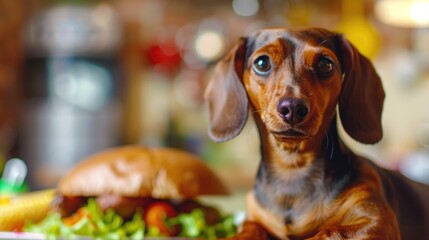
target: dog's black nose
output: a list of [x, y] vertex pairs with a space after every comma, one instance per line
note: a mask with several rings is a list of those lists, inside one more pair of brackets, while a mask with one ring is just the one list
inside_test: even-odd
[[284, 98], [277, 102], [277, 110], [280, 115], [284, 120], [286, 122], [293, 125], [302, 122], [308, 114], [309, 110], [307, 106], [303, 100], [299, 99], [288, 98]]

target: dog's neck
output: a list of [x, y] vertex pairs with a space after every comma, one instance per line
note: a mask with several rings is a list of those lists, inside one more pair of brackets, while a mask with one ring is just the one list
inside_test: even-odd
[[264, 206], [276, 212], [284, 211], [285, 221], [287, 221], [288, 213], [292, 219], [307, 210], [309, 206], [301, 203], [322, 202], [328, 198], [333, 198], [344, 186], [351, 179], [352, 164], [347, 156], [350, 152], [338, 136], [335, 115], [330, 125], [326, 127], [327, 131], [320, 134], [311, 139], [301, 142], [286, 143], [279, 141], [267, 132], [264, 125], [260, 119], [254, 118], [258, 128], [261, 140], [261, 152], [262, 158], [254, 188], [257, 200]]

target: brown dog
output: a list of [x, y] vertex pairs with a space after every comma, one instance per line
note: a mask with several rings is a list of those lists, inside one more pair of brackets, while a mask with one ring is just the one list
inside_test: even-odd
[[[253, 190], [248, 194], [247, 201], [248, 220], [257, 223], [269, 232], [271, 236], [281, 239], [381, 239], [386, 240], [402, 239], [406, 240], [429, 239], [429, 187], [405, 179], [396, 173], [381, 169], [362, 157], [353, 154], [337, 135], [336, 110], [337, 104], [340, 119], [347, 133], [361, 143], [372, 144], [378, 142], [382, 137], [381, 116], [384, 98], [384, 93], [381, 81], [370, 61], [363, 56], [341, 35], [322, 29], [311, 28], [298, 30], [278, 29], [262, 30], [240, 40], [231, 53], [217, 64], [213, 78], [207, 87], [206, 98], [208, 102], [210, 125], [209, 134], [215, 141], [222, 142], [237, 136], [245, 125], [249, 111], [253, 115], [261, 140], [261, 161]], [[236, 239], [253, 239], [251, 231], [257, 233], [260, 239], [265, 238], [254, 223], [247, 222]]]

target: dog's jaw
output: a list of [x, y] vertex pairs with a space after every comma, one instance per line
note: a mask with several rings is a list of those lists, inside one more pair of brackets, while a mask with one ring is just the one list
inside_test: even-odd
[[314, 124], [314, 122], [319, 122], [315, 120], [310, 121], [313, 123], [311, 127], [306, 127], [305, 124], [300, 124], [297, 126], [289, 125], [278, 119], [278, 117], [266, 113], [266, 110], [263, 114], [259, 115], [258, 112], [262, 112], [256, 110], [254, 116], [256, 118], [260, 118], [264, 126], [266, 126], [266, 130], [271, 137], [273, 138], [272, 141], [277, 144], [282, 145], [284, 149], [296, 150], [302, 142], [310, 141], [314, 138], [318, 130], [318, 124]]
[[271, 131], [271, 134], [279, 141], [290, 141], [294, 142], [297, 141], [301, 141], [308, 138], [309, 136], [307, 133], [300, 130], [297, 130], [293, 128], [290, 128], [290, 129], [283, 131]]
[[[273, 133], [274, 131], [268, 129], [268, 125], [266, 121], [264, 121], [262, 115], [260, 115], [258, 111], [254, 111], [253, 117], [258, 127], [260, 135], [263, 152], [261, 155], [266, 156], [267, 160], [272, 159], [276, 159], [276, 163], [272, 164], [278, 164], [280, 168], [286, 170], [285, 168], [292, 169], [306, 166], [312, 164], [317, 158], [322, 156], [322, 146], [325, 137], [325, 133], [317, 132], [313, 135], [311, 135], [301, 130], [295, 130], [300, 132], [299, 136], [293, 136], [283, 133]], [[326, 127], [322, 125], [321, 127]]]

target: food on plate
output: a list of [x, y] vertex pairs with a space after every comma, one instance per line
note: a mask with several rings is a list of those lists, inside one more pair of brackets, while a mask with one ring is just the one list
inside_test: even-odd
[[[5, 196], [0, 193], [0, 232], [20, 230], [23, 226], [26, 219], [32, 219], [33, 221], [37, 221], [41, 220], [45, 217], [47, 212], [49, 211], [51, 202], [55, 195], [55, 190], [50, 189], [39, 191], [12, 196]], [[0, 235], [0, 239], [2, 239], [1, 234]]]
[[214, 239], [234, 234], [236, 230], [232, 215], [223, 216], [214, 207], [206, 206], [196, 200], [198, 196], [219, 195], [224, 195], [228, 194], [227, 188], [202, 160], [195, 156], [184, 151], [168, 148], [148, 148], [133, 145], [114, 148], [103, 151], [87, 158], [82, 161], [59, 181], [56, 198], [53, 202], [53, 210], [42, 222], [26, 224], [24, 231], [41, 232], [53, 237], [61, 236], [67, 238], [86, 236], [103, 239], [141, 239], [145, 236], [162, 236], [199, 237], [207, 239]]

